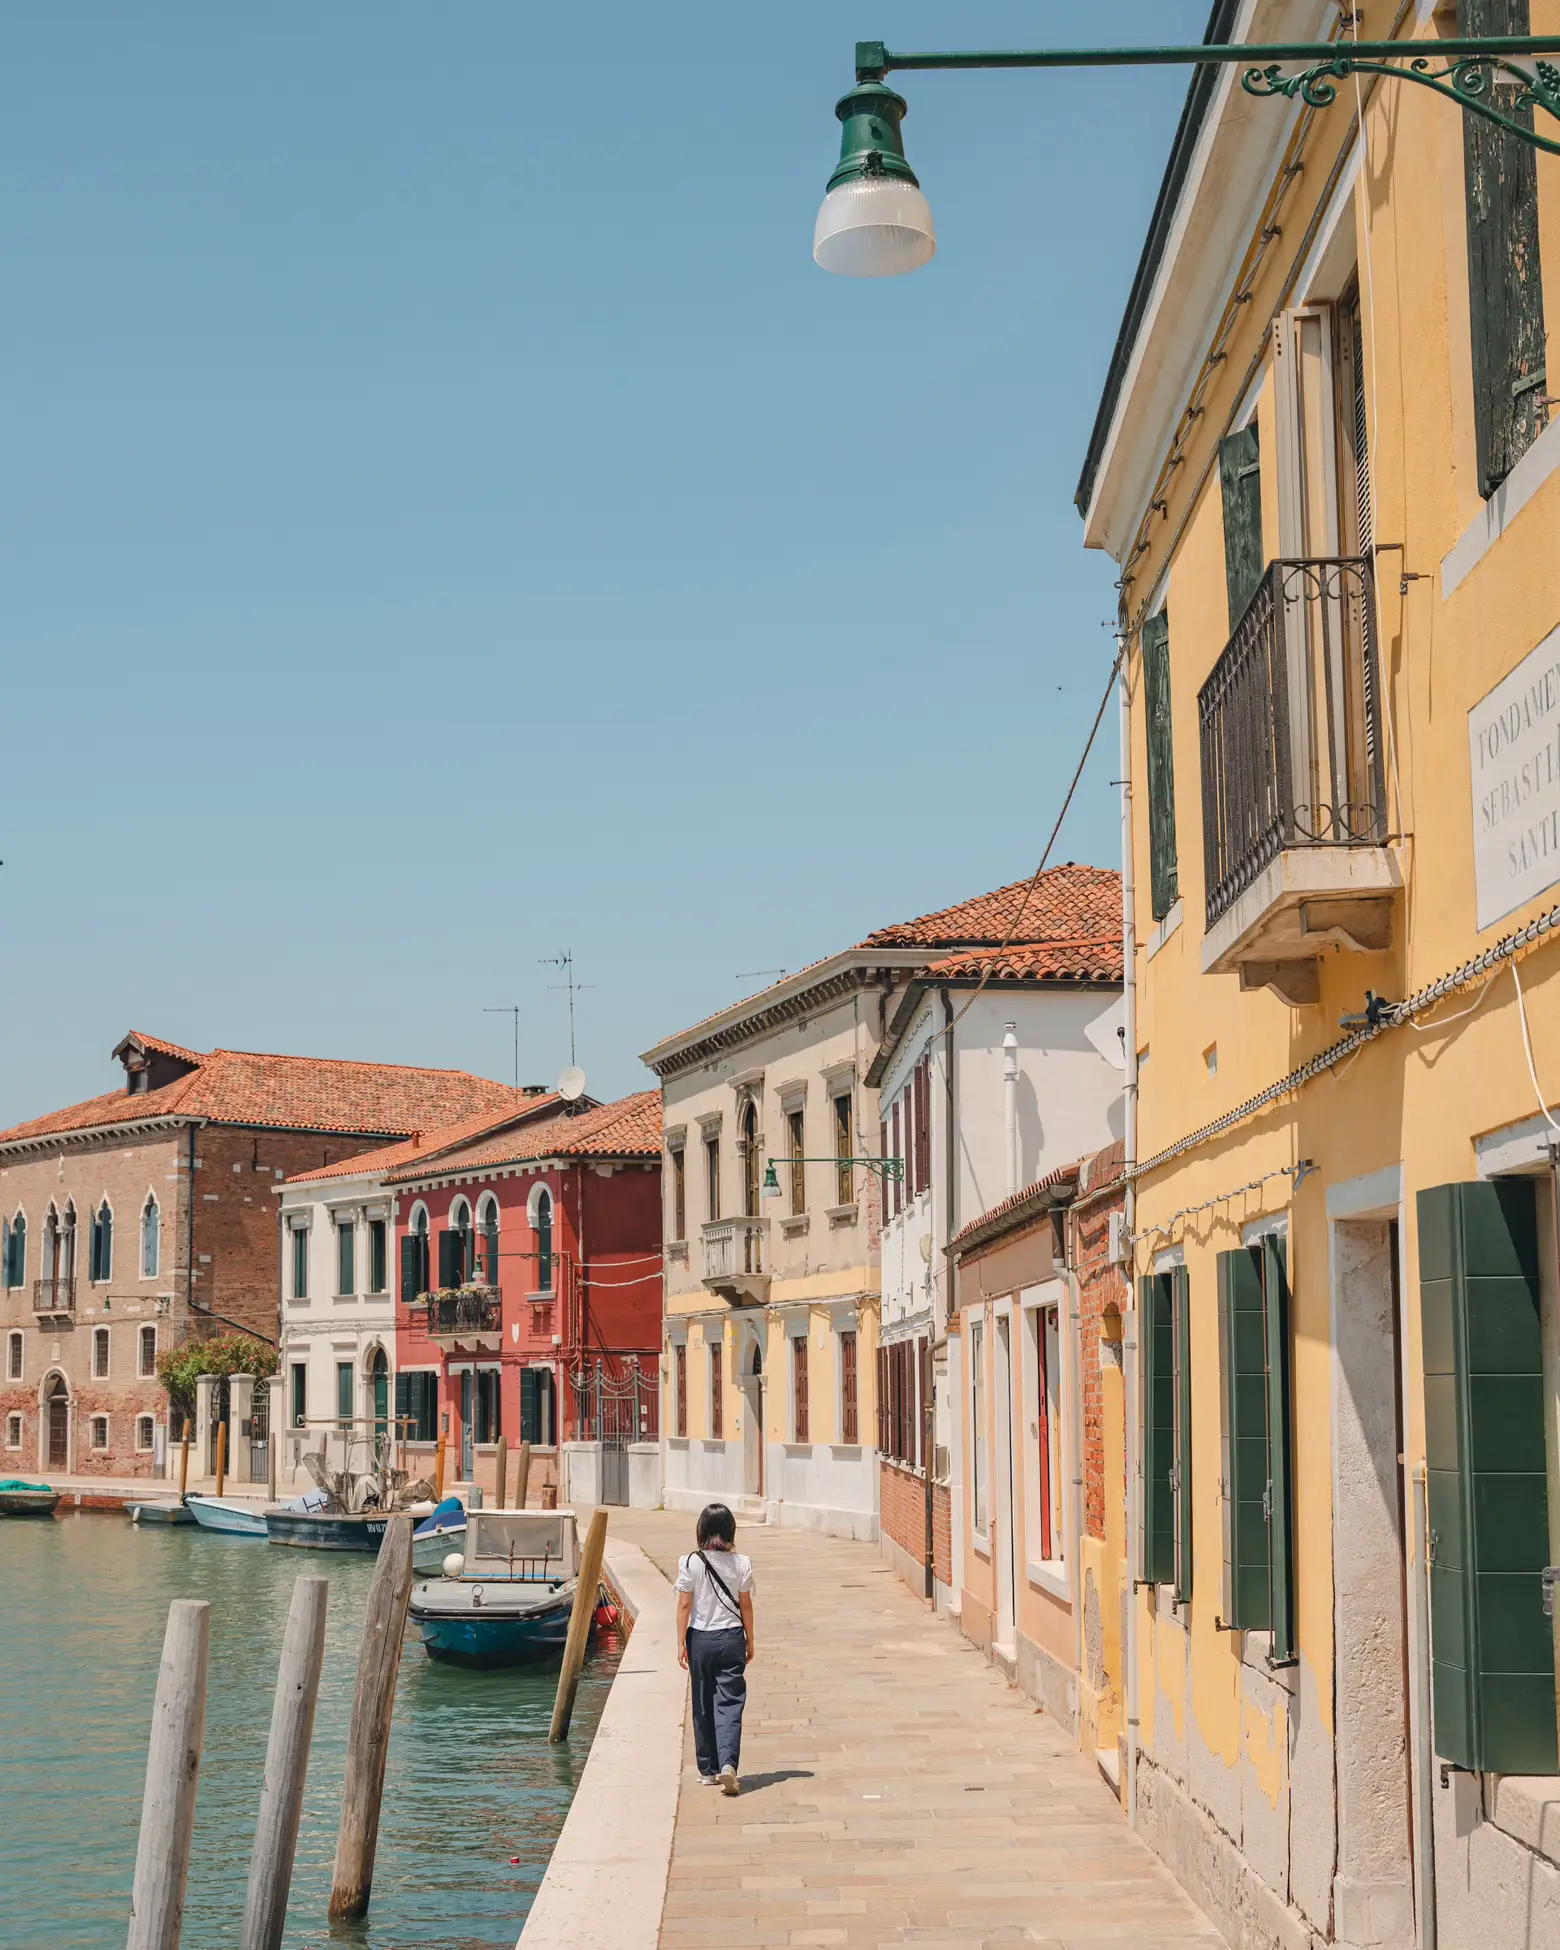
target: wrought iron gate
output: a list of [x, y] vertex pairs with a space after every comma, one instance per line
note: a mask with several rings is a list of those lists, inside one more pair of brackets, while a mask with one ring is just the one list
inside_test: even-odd
[[263, 1379], [256, 1383], [253, 1395], [249, 1425], [250, 1455], [250, 1483], [268, 1484], [270, 1474], [270, 1442], [269, 1419], [270, 1389], [268, 1381]]
[[593, 1358], [567, 1376], [573, 1395], [575, 1432], [578, 1440], [600, 1442], [602, 1449], [602, 1502], [611, 1505], [627, 1505], [629, 1498], [629, 1444], [657, 1437], [659, 1392], [654, 1367], [647, 1373], [636, 1356], [604, 1356]]

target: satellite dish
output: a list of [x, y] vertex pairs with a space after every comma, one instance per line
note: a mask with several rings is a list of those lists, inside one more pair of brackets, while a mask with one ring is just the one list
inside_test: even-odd
[[557, 1089], [558, 1094], [566, 1103], [575, 1103], [584, 1095], [586, 1084], [586, 1077], [584, 1071], [575, 1065], [565, 1069], [558, 1080]]

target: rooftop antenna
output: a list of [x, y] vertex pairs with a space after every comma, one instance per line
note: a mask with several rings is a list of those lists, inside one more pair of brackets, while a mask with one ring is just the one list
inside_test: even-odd
[[749, 971], [738, 971], [734, 978], [738, 981], [770, 976], [783, 978], [788, 971], [784, 968], [772, 968], [768, 969]]
[[574, 978], [574, 967], [572, 951], [566, 950], [556, 957], [540, 958], [539, 964], [558, 967], [565, 972], [565, 983], [548, 986], [554, 990], [567, 990], [569, 1002], [570, 1049], [570, 1068], [576, 1067], [575, 1029], [575, 994], [592, 988], [596, 985], [577, 983]]
[[510, 1013], [514, 1020], [514, 1088], [519, 1089], [519, 1028], [520, 1004], [484, 1008], [484, 1013]]

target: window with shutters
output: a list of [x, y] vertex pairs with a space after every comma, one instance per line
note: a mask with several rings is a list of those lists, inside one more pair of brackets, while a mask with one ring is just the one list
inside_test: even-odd
[[1507, 1178], [1420, 1190], [1417, 1202], [1430, 1541], [1433, 1747], [1439, 1757], [1464, 1768], [1521, 1774], [1560, 1772], [1557, 1756], [1555, 1651], [1552, 1620], [1544, 1615], [1542, 1572], [1550, 1560], [1536, 1184], [1531, 1179]]
[[853, 1329], [840, 1332], [839, 1345], [841, 1388], [841, 1442], [847, 1446], [859, 1443], [859, 1420], [857, 1362], [857, 1334]]
[[478, 1224], [481, 1241], [482, 1276], [487, 1286], [499, 1288], [499, 1210], [496, 1198], [488, 1193], [479, 1204]]
[[985, 1407], [986, 1394], [984, 1365], [985, 1355], [984, 1323], [980, 1320], [972, 1320], [969, 1331], [972, 1469], [972, 1512], [974, 1529], [984, 1543], [988, 1526], [987, 1503], [988, 1486]]
[[296, 1429], [302, 1429], [307, 1423], [307, 1366], [305, 1362], [299, 1361], [291, 1364], [290, 1375], [291, 1388], [290, 1401], [290, 1425]]
[[352, 1296], [356, 1291], [355, 1249], [356, 1227], [351, 1218], [337, 1221], [336, 1230], [337, 1264], [337, 1295], [343, 1297]]
[[477, 1371], [474, 1428], [474, 1440], [480, 1444], [496, 1444], [502, 1432], [501, 1409], [500, 1370], [493, 1368], [486, 1368]]
[[706, 1209], [706, 1219], [713, 1224], [721, 1217], [720, 1151], [719, 1133], [712, 1133], [704, 1138]]
[[1189, 1292], [1186, 1269], [1179, 1267], [1140, 1280], [1140, 1362], [1143, 1498], [1139, 1577], [1146, 1583], [1172, 1583], [1177, 1603], [1190, 1599], [1192, 1562], [1190, 1336]]
[[539, 1188], [534, 1197], [533, 1218], [538, 1292], [550, 1293], [554, 1290], [553, 1201], [551, 1193], [545, 1188]]
[[1062, 1466], [1061, 1362], [1058, 1307], [1050, 1306], [1037, 1309], [1035, 1324], [1038, 1493], [1038, 1553], [1041, 1561], [1059, 1561], [1063, 1559]]
[[100, 1327], [93, 1330], [92, 1353], [92, 1376], [97, 1379], [107, 1379], [110, 1371], [110, 1337], [108, 1328]]
[[724, 1438], [723, 1347], [720, 1338], [715, 1338], [708, 1343], [709, 1379], [710, 1391], [709, 1426], [712, 1439], [720, 1440]]
[[687, 1409], [687, 1350], [685, 1342], [677, 1342], [673, 1347], [674, 1393], [674, 1434], [680, 1438], [685, 1438], [688, 1432]]
[[144, 1453], [153, 1450], [155, 1439], [155, 1425], [154, 1418], [150, 1413], [137, 1416], [135, 1424], [137, 1450]]
[[19, 1330], [13, 1330], [8, 1334], [7, 1379], [17, 1382], [23, 1378], [24, 1346], [23, 1333]]
[[339, 1428], [344, 1432], [351, 1432], [354, 1409], [354, 1367], [352, 1362], [344, 1361], [336, 1363], [337, 1389], [337, 1412]]
[[686, 1240], [686, 1153], [682, 1143], [669, 1148], [671, 1172], [671, 1241], [680, 1242]]
[[1260, 446], [1256, 419], [1220, 442], [1219, 457], [1225, 551], [1229, 629], [1233, 632], [1262, 579], [1265, 563], [1262, 523]]
[[442, 1228], [438, 1235], [438, 1284], [440, 1289], [458, 1288], [465, 1280], [464, 1237], [461, 1231], [451, 1228]]
[[89, 1426], [91, 1447], [95, 1451], [106, 1451], [110, 1445], [110, 1426], [108, 1416], [95, 1415], [90, 1418]]
[[1221, 1369], [1221, 1432], [1223, 1547], [1222, 1625], [1231, 1629], [1272, 1631], [1272, 1665], [1294, 1664], [1290, 1305], [1285, 1241], [1271, 1234], [1256, 1244], [1218, 1255]]
[[[92, 1216], [89, 1247], [89, 1280], [94, 1283], [106, 1283], [111, 1279], [112, 1264], [113, 1216], [108, 1202], [105, 1198]], [[72, 1215], [67, 1214], [68, 1225]]]
[[1163, 611], [1145, 622], [1141, 631], [1149, 809], [1151, 904], [1154, 921], [1163, 920], [1179, 897], [1174, 796], [1168, 614]]
[[142, 1325], [138, 1334], [138, 1374], [140, 1378], [147, 1379], [155, 1378], [157, 1359], [157, 1330], [155, 1325]]
[[22, 1286], [25, 1278], [27, 1225], [25, 1215], [18, 1211], [6, 1226], [4, 1241], [4, 1285], [7, 1290], [16, 1290]]
[[388, 1280], [388, 1253], [387, 1222], [382, 1219], [373, 1219], [368, 1222], [369, 1248], [369, 1293], [377, 1295], [386, 1293]]
[[852, 1097], [848, 1092], [833, 1096], [832, 1105], [835, 1156], [837, 1161], [836, 1203], [841, 1207], [854, 1203], [854, 1189], [853, 1168], [849, 1161], [853, 1154], [852, 1127]]
[[806, 1209], [806, 1186], [804, 1158], [805, 1149], [804, 1132], [804, 1113], [801, 1107], [788, 1111], [786, 1118], [788, 1151], [790, 1162], [790, 1192], [792, 1215], [802, 1215]]
[[308, 1229], [306, 1225], [294, 1224], [291, 1233], [291, 1296], [295, 1301], [308, 1298]]
[[[1473, 393], [1480, 493], [1492, 495], [1548, 423], [1546, 358], [1535, 150], [1486, 118], [1465, 112], [1463, 119]], [[1526, 35], [1531, 31], [1529, 0], [1458, 0], [1458, 33], [1463, 36]], [[1517, 110], [1518, 83], [1493, 74], [1488, 93], [1492, 106], [1531, 129], [1533, 109]]]
[[149, 1194], [142, 1212], [141, 1223], [141, 1277], [145, 1279], [157, 1278], [160, 1272], [160, 1242], [161, 1234], [160, 1211], [155, 1195]]
[[793, 1440], [800, 1444], [810, 1441], [809, 1376], [809, 1337], [805, 1332], [791, 1337], [793, 1382], [792, 1398], [793, 1416]]

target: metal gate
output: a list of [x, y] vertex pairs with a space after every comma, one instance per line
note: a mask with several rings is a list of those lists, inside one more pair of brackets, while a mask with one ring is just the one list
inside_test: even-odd
[[[228, 1378], [223, 1375], [213, 1393], [212, 1409], [208, 1432], [207, 1473], [214, 1477], [217, 1471], [219, 1432], [228, 1422], [230, 1413], [230, 1391]], [[234, 1445], [230, 1428], [228, 1440], [226, 1467], [231, 1474], [234, 1466]]]
[[627, 1505], [629, 1498], [629, 1444], [657, 1438], [659, 1390], [655, 1371], [645, 1372], [637, 1356], [606, 1356], [596, 1358], [569, 1373], [577, 1440], [601, 1442], [602, 1450], [602, 1502], [611, 1505]]
[[249, 1425], [250, 1457], [250, 1483], [268, 1484], [270, 1479], [270, 1444], [269, 1421], [270, 1387], [263, 1378], [254, 1388]]

